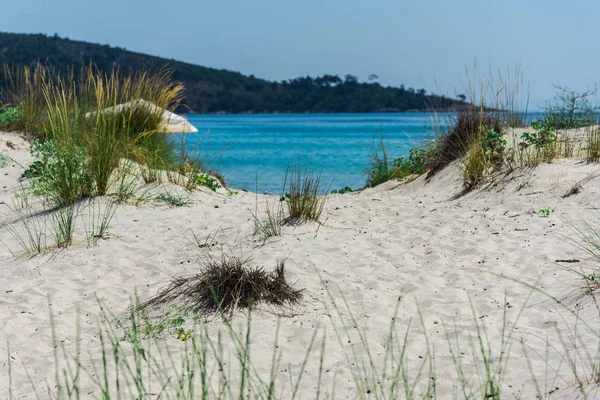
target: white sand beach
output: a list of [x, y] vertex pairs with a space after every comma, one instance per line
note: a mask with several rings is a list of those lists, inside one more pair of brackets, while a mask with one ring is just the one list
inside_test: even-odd
[[[568, 224], [595, 223], [600, 185], [600, 166], [573, 159], [558, 159], [535, 168], [519, 170], [494, 183], [453, 199], [461, 191], [460, 168], [454, 163], [427, 182], [424, 175], [406, 185], [391, 181], [372, 189], [327, 197], [321, 225], [314, 223], [283, 227], [283, 235], [263, 242], [253, 236], [253, 213], [257, 201], [259, 213], [279, 198], [240, 191], [236, 194], [203, 190], [183, 193], [193, 202], [184, 207], [122, 204], [117, 208], [106, 237], [89, 246], [82, 234], [86, 210], [80, 214], [74, 246], [27, 256], [6, 225], [19, 226], [12, 201], [20, 186], [19, 177], [31, 159], [28, 142], [13, 133], [0, 133], [0, 151], [15, 161], [0, 170], [0, 398], [34, 399], [34, 387], [44, 399], [46, 388], [55, 386], [55, 352], [71, 360], [80, 350], [82, 398], [103, 398], [96, 381], [102, 379], [102, 339], [98, 333], [102, 312], [98, 302], [117, 316], [125, 313], [136, 294], [144, 302], [178, 276], [198, 273], [199, 260], [226, 255], [252, 258], [249, 264], [274, 269], [277, 259], [286, 258], [286, 280], [304, 292], [301, 306], [279, 311], [259, 308], [253, 311], [249, 338], [252, 373], [268, 382], [275, 348], [278, 365], [274, 370], [276, 398], [289, 398], [314, 399], [319, 391], [322, 398], [386, 398], [380, 391], [401, 380], [383, 374], [385, 355], [392, 353], [397, 364], [400, 353], [389, 349], [388, 335], [393, 321], [394, 340], [401, 343], [408, 328], [405, 361], [415, 399], [424, 395], [432, 381], [430, 359], [434, 362], [436, 398], [464, 398], [454, 357], [461, 360], [463, 378], [476, 388], [486, 380], [477, 327], [491, 349], [491, 367], [501, 367], [503, 398], [532, 399], [539, 392], [552, 398], [596, 398], [598, 372], [591, 367], [597, 358], [598, 336], [580, 321], [586, 321], [597, 333], [598, 313], [590, 296], [585, 294], [584, 280], [576, 273], [596, 267], [586, 254], [567, 239], [576, 237]], [[214, 316], [204, 326], [216, 344], [222, 331], [223, 359], [235, 385], [240, 368], [226, 324]], [[170, 351], [174, 366], [191, 345], [170, 334], [159, 340]], [[242, 312], [232, 317], [233, 328], [244, 341], [248, 316]], [[534, 285], [563, 301], [564, 307], [526, 285]], [[53, 348], [50, 307], [52, 311], [57, 349]], [[398, 387], [395, 398], [406, 398], [406, 386]], [[156, 398], [162, 389], [156, 385], [147, 397]], [[563, 196], [580, 182], [580, 192]], [[219, 373], [209, 378], [218, 389]], [[193, 236], [211, 246], [199, 247]], [[216, 364], [211, 350], [206, 363]], [[112, 325], [121, 338], [121, 326]], [[316, 331], [312, 348], [303, 364]]]

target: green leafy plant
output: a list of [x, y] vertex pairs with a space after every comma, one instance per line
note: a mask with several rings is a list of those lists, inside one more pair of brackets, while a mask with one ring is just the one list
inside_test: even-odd
[[10, 107], [6, 108], [1, 106], [0, 111], [0, 129], [9, 130], [17, 130], [21, 127], [22, 113], [19, 107]]
[[162, 193], [154, 197], [154, 201], [158, 203], [166, 204], [171, 206], [180, 207], [190, 205], [191, 201], [185, 197], [176, 195], [169, 193]]
[[551, 213], [551, 210], [549, 208], [539, 209], [538, 215], [546, 217], [549, 217]]
[[524, 132], [521, 136], [521, 140], [519, 143], [520, 148], [526, 148], [533, 145], [537, 149], [542, 149], [555, 142], [557, 138], [556, 128], [546, 120], [533, 121], [531, 125], [535, 132]]
[[503, 154], [507, 144], [507, 142], [501, 132], [498, 132], [493, 129], [489, 129], [481, 138], [481, 143], [483, 147], [483, 151], [486, 157], [496, 163], [499, 161], [501, 162]]
[[50, 139], [46, 140], [35, 139], [31, 144], [30, 153], [35, 160], [26, 168], [22, 174], [22, 178], [33, 178], [41, 176], [51, 163], [54, 163], [56, 158], [56, 146], [54, 140]]
[[341, 189], [335, 189], [331, 191], [331, 194], [341, 194], [350, 193], [354, 191], [351, 187], [347, 186], [346, 186]]
[[22, 176], [33, 178], [31, 182], [32, 192], [48, 201], [53, 206], [63, 206], [72, 204], [76, 201], [93, 193], [93, 182], [88, 169], [88, 161], [84, 148], [74, 145], [65, 145], [58, 149], [52, 139], [42, 142], [38, 141], [34, 142], [31, 152], [36, 159], [24, 172]]
[[215, 191], [221, 187], [221, 186], [218, 180], [207, 174], [195, 173], [190, 178], [195, 184], [206, 187], [213, 191]]
[[429, 143], [419, 147], [412, 147], [409, 151], [409, 155], [406, 157], [399, 157], [393, 161], [394, 172], [394, 176], [403, 178], [415, 174], [420, 175], [427, 171], [431, 164], [434, 156], [434, 143]]

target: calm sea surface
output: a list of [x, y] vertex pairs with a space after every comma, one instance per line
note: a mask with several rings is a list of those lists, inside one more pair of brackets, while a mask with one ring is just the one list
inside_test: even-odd
[[392, 157], [407, 154], [409, 148], [430, 137], [432, 130], [431, 113], [406, 113], [402, 114], [347, 114], [257, 115], [187, 115], [188, 120], [200, 131], [189, 137], [190, 144], [202, 140], [202, 151], [210, 155], [223, 148], [225, 150], [212, 161], [211, 167], [219, 171], [225, 176], [228, 186], [238, 189], [256, 190], [256, 181], [258, 172], [258, 192], [280, 193], [288, 163], [296, 163], [301, 151], [304, 166], [309, 166], [309, 160], [316, 171], [322, 169], [322, 182], [333, 184], [330, 189], [338, 189], [348, 185], [354, 189], [362, 187], [365, 181], [364, 169], [368, 166], [374, 134], [381, 128]]

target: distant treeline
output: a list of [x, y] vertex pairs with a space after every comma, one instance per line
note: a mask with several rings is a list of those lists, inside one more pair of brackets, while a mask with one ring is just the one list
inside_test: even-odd
[[[385, 87], [376, 82], [360, 83], [355, 76], [347, 75], [342, 78], [336, 75], [325, 75], [317, 78], [303, 77], [280, 82], [269, 81], [235, 72], [204, 67], [133, 52], [120, 48], [37, 34], [22, 34], [0, 33], [0, 65], [23, 66], [34, 66], [39, 62], [51, 68], [61, 71], [71, 69], [77, 71], [80, 66], [92, 62], [107, 73], [115, 65], [124, 70], [157, 70], [166, 66], [174, 71], [172, 78], [185, 84], [185, 104], [191, 112], [204, 113], [320, 113], [393, 112], [436, 110], [445, 110], [465, 104], [462, 95], [459, 100], [437, 95], [428, 95], [425, 90], [400, 87]], [[0, 89], [6, 87], [5, 77], [0, 72]]]

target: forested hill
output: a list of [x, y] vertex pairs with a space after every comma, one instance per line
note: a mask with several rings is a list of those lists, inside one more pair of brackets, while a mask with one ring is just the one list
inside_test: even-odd
[[[183, 82], [186, 88], [185, 103], [191, 111], [201, 113], [280, 113], [399, 112], [413, 110], [448, 109], [461, 103], [448, 97], [427, 95], [426, 91], [382, 86], [378, 83], [360, 83], [354, 76], [348, 75], [341, 78], [335, 74], [314, 78], [306, 77], [280, 82], [269, 81], [235, 72], [204, 67], [129, 51], [125, 49], [44, 35], [0, 33], [0, 64], [35, 66], [38, 60], [49, 67], [64, 70], [92, 61], [103, 71], [109, 71], [114, 64], [123, 70], [158, 69], [166, 65], [174, 70], [173, 79]], [[4, 75], [0, 73], [0, 88], [6, 84]]]

